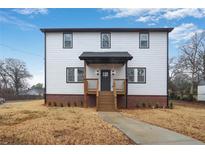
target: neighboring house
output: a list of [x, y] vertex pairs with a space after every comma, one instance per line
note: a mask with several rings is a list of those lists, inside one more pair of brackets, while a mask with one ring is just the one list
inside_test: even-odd
[[41, 30], [45, 35], [45, 100], [47, 105], [57, 105], [60, 103], [61, 105], [82, 104], [86, 107], [89, 106], [97, 106], [97, 110], [111, 110], [119, 108], [132, 108], [142, 106], [152, 106], [156, 105], [162, 107], [166, 107], [168, 100], [168, 53], [169, 43], [168, 35], [174, 28], [46, 28]]
[[197, 100], [200, 101], [205, 101], [205, 81], [204, 80], [202, 81], [198, 84], [197, 95]]

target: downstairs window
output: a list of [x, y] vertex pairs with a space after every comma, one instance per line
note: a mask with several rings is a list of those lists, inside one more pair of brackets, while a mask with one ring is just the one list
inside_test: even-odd
[[128, 83], [146, 83], [146, 68], [133, 68], [131, 67], [127, 69]]
[[75, 67], [77, 68], [71, 67], [67, 67], [66, 70], [66, 82], [68, 83], [83, 82], [84, 76], [84, 68], [82, 67]]

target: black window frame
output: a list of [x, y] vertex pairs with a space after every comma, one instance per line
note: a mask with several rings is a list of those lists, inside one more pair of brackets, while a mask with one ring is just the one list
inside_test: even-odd
[[[139, 48], [142, 49], [149, 49], [150, 47], [150, 38], [149, 34], [150, 36], [149, 32], [139, 32]], [[140, 38], [141, 34], [148, 34], [148, 38], [147, 47], [142, 47], [141, 44], [141, 36]]]
[[[137, 81], [133, 81], [133, 82], [127, 80], [128, 84], [146, 84], [146, 82], [147, 72], [146, 67], [129, 67], [126, 69], [144, 69], [145, 71], [145, 80], [143, 82], [139, 81], [141, 82]], [[138, 76], [138, 71], [137, 74]], [[128, 78], [128, 73], [127, 76]], [[135, 75], [134, 78], [135, 80]]]
[[[101, 37], [100, 35], [101, 41], [100, 39], [101, 45], [101, 49], [110, 49], [111, 47], [111, 32], [101, 32]], [[109, 34], [110, 36], [109, 40], [110, 42], [110, 46], [108, 47], [103, 47], [103, 39], [102, 38], [103, 34]]]
[[[72, 49], [73, 47], [73, 32], [64, 32], [63, 35], [63, 49]], [[71, 41], [71, 47], [65, 47], [65, 39], [64, 35], [67, 34], [71, 34], [71, 39], [72, 43]]]
[[[84, 72], [84, 67], [66, 67], [66, 83], [83, 83], [84, 81], [84, 76], [85, 70]], [[68, 69], [70, 69], [70, 68], [74, 69], [74, 81], [68, 81], [68, 75], [67, 77], [68, 73]], [[82, 81], [78, 81], [78, 70], [79, 68], [83, 70], [83, 80]], [[77, 69], [77, 81], [75, 81], [75, 69]]]

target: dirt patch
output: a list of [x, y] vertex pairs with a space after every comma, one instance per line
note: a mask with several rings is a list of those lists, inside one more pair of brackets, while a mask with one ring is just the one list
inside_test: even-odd
[[6, 105], [10, 108], [4, 108], [4, 104], [0, 108], [0, 144], [133, 144], [124, 134], [101, 119], [96, 112], [95, 109], [88, 108], [68, 107], [60, 108], [62, 107], [47, 107], [42, 105], [44, 101], [32, 101], [27, 102], [25, 101], [16, 103], [14, 102]]
[[174, 102], [174, 109], [145, 109], [125, 110], [121, 110], [123, 114], [129, 117], [135, 118], [139, 120], [143, 121], [162, 127], [172, 130], [173, 130], [179, 133], [190, 136], [194, 138], [202, 141], [205, 142], [205, 113], [205, 104], [198, 103], [180, 102]]

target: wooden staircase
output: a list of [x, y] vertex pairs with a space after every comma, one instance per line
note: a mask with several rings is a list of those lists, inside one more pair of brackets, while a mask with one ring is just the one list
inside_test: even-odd
[[112, 91], [101, 91], [100, 93], [99, 91], [99, 96], [98, 100], [97, 111], [116, 111], [114, 99], [114, 95]]

